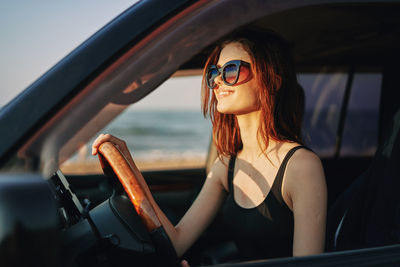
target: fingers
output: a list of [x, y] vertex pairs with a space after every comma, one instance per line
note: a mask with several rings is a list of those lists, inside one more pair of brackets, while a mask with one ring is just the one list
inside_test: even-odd
[[181, 266], [184, 267], [190, 267], [189, 263], [185, 260], [182, 260], [181, 262]]
[[92, 155], [96, 155], [98, 153], [98, 149], [101, 144], [108, 141], [113, 143], [118, 146], [122, 147], [125, 146], [125, 142], [124, 141], [113, 136], [109, 134], [100, 134], [95, 140], [92, 145]]
[[107, 136], [103, 134], [100, 134], [95, 140], [92, 145], [92, 155], [96, 155], [98, 151], [98, 147], [103, 143], [107, 141], [108, 141], [109, 137], [105, 137]]

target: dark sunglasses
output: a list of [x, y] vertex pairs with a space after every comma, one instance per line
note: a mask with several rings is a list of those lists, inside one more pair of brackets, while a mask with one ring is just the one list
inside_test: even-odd
[[219, 68], [215, 65], [209, 65], [207, 68], [206, 75], [206, 79], [207, 85], [210, 89], [214, 89], [216, 86], [215, 78], [222, 74], [221, 76], [223, 81], [226, 85], [231, 86], [237, 83], [239, 76], [240, 71], [240, 67], [243, 66], [250, 67], [250, 64], [246, 62], [239, 60], [233, 60], [226, 63], [220, 68]]

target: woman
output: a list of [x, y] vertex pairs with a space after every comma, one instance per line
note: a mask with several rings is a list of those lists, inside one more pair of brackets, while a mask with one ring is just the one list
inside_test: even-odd
[[[213, 125], [213, 136], [219, 155], [209, 173], [201, 191], [194, 203], [176, 226], [172, 225], [154, 200], [144, 179], [140, 177], [141, 182], [179, 257], [193, 244], [213, 219], [220, 207], [233, 237], [238, 246], [242, 260], [288, 256], [297, 256], [321, 253], [324, 248], [327, 194], [324, 173], [320, 160], [313, 152], [301, 146], [301, 124], [304, 105], [304, 96], [302, 90], [297, 84], [296, 76], [289, 47], [284, 40], [272, 33], [247, 32], [239, 34], [233, 34], [218, 45], [211, 54], [204, 69], [202, 91], [202, 107], [205, 115], [210, 115]], [[92, 154], [95, 155], [100, 144], [106, 141], [110, 141], [117, 145], [132, 164], [133, 160], [124, 141], [108, 134], [99, 136], [93, 144]]]

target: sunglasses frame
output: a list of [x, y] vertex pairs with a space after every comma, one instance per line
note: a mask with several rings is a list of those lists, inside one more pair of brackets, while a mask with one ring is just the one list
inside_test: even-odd
[[[250, 67], [250, 63], [240, 60], [233, 60], [226, 62], [221, 68], [217, 68], [219, 67], [215, 65], [210, 65], [207, 67], [206, 76], [206, 80], [207, 86], [209, 89], [213, 89], [217, 86], [210, 86], [208, 76], [210, 69], [216, 69], [218, 72], [218, 74], [214, 79], [220, 75], [221, 75], [223, 81], [225, 85], [232, 86], [237, 83], [239, 76], [240, 72], [240, 68], [241, 66], [245, 66]], [[225, 78], [224, 71], [224, 69], [229, 65], [236, 65], [237, 68], [235, 81], [230, 83], [227, 82]]]

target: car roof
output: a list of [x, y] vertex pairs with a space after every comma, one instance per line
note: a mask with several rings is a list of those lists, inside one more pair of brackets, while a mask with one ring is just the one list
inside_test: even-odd
[[[381, 65], [393, 60], [393, 55], [398, 54], [400, 21], [399, 17], [400, 1], [353, 1], [349, 3], [342, 1], [215, 1], [142, 1], [133, 6], [100, 30], [51, 69], [0, 111], [0, 127], [7, 130], [2, 132], [4, 142], [0, 142], [0, 155], [3, 165], [17, 150], [21, 157], [37, 159], [31, 168], [38, 168], [40, 164], [52, 164], [46, 168], [53, 171], [58, 163], [69, 156], [84, 141], [90, 138], [129, 105], [144, 97], [171, 75], [178, 70], [201, 70], [213, 42], [237, 27], [255, 27], [271, 29], [281, 34], [292, 43], [298, 69], [304, 71], [315, 66], [359, 64], [368, 66]], [[60, 159], [53, 159], [60, 149]]]

